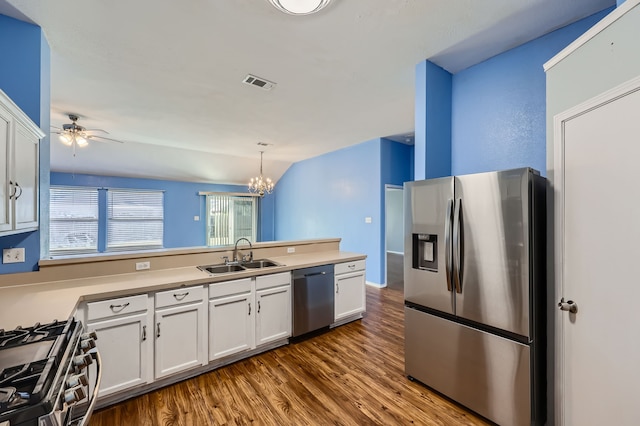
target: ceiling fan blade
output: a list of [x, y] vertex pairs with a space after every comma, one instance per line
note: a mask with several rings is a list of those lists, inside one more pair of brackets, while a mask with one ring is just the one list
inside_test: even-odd
[[109, 134], [109, 132], [105, 130], [101, 129], [86, 129], [83, 131], [90, 132], [101, 132], [107, 134]]
[[[124, 141], [119, 140], [102, 136], [96, 135], [87, 135], [86, 138], [92, 140], [94, 140], [98, 142], [109, 142], [124, 143]], [[105, 140], [100, 140], [100, 139], [104, 139]]]
[[60, 130], [60, 131], [64, 129], [61, 128], [56, 126], [51, 125], [50, 127], [53, 129]]

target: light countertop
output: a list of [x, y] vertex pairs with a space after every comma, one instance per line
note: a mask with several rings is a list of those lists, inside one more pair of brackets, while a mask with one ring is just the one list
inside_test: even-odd
[[203, 271], [194, 266], [142, 271], [131, 273], [26, 284], [0, 287], [0, 329], [12, 329], [19, 325], [26, 327], [38, 322], [46, 323], [55, 319], [64, 320], [74, 313], [78, 303], [82, 301], [97, 300], [169, 289], [183, 286], [203, 284], [226, 281], [255, 276], [290, 271], [296, 269], [326, 264], [346, 262], [365, 259], [365, 255], [334, 250], [311, 253], [290, 255], [269, 258], [283, 266], [213, 275]]

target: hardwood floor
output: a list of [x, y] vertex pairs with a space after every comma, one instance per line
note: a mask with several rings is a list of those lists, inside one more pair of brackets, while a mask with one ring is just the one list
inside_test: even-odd
[[386, 253], [387, 265], [387, 287], [393, 289], [404, 291], [404, 263], [404, 258], [403, 254], [388, 252]]
[[186, 425], [243, 425], [248, 424], [271, 425], [388, 425], [409, 424], [432, 425], [484, 425], [488, 423], [418, 383], [408, 380], [404, 375], [403, 292], [391, 288], [379, 289], [367, 286], [367, 314], [364, 318], [311, 338], [279, 348], [93, 413], [91, 426], [120, 425]]

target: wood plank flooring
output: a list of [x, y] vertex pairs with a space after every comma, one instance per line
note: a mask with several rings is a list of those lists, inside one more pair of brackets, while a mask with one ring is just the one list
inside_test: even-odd
[[408, 424], [431, 425], [487, 425], [483, 420], [418, 383], [409, 381], [404, 374], [404, 333], [403, 292], [392, 289], [378, 289], [367, 286], [367, 314], [363, 319], [311, 338], [285, 346], [95, 412], [91, 420], [91, 426], [122, 425], [161, 426], [247, 425], [395, 425]]

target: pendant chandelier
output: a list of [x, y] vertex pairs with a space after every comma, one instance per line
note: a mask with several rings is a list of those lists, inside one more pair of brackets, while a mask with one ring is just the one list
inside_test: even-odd
[[248, 190], [253, 193], [257, 193], [260, 197], [264, 197], [265, 193], [271, 194], [273, 190], [275, 185], [271, 179], [263, 177], [263, 155], [264, 151], [260, 151], [261, 156], [260, 165], [260, 175], [257, 177], [251, 179], [248, 185]]
[[284, 13], [295, 15], [306, 15], [318, 12], [329, 4], [331, 0], [269, 0], [272, 5]]

